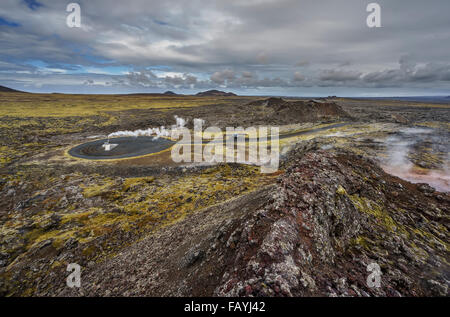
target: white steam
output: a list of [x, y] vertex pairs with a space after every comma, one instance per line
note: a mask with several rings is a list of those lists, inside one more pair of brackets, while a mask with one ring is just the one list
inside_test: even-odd
[[[441, 168], [437, 169], [419, 170], [420, 171], [414, 169], [414, 164], [410, 161], [408, 157], [413, 146], [423, 137], [433, 132], [433, 129], [415, 128], [407, 128], [400, 131], [403, 135], [388, 137], [385, 141], [388, 156], [383, 163], [383, 169], [387, 172], [413, 183], [426, 183], [433, 187], [437, 190], [443, 192], [450, 192], [450, 152], [446, 157]], [[429, 136], [435, 143], [439, 137], [434, 138]]]
[[201, 130], [205, 122], [205, 120], [201, 119], [194, 119], [193, 121], [194, 129], [197, 130]]
[[154, 136], [154, 139], [158, 139], [160, 137], [170, 137], [173, 130], [183, 128], [187, 124], [188, 120], [181, 118], [176, 115], [174, 116], [176, 124], [171, 126], [169, 129], [164, 126], [154, 128], [140, 129], [132, 131], [124, 130], [126, 131], [120, 131], [114, 132], [108, 135], [108, 138], [119, 137], [127, 137], [150, 136]]

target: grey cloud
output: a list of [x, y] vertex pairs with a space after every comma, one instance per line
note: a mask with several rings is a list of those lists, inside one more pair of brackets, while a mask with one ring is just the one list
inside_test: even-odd
[[143, 87], [152, 85], [154, 81], [157, 77], [152, 71], [146, 70], [140, 70], [142, 71], [138, 71], [132, 72], [126, 75], [126, 76], [130, 85], [143, 86]]
[[204, 87], [206, 82], [199, 81], [197, 77], [191, 74], [186, 73], [181, 76], [161, 76], [159, 77], [149, 70], [141, 70], [132, 72], [124, 76], [114, 76], [114, 79], [117, 84], [127, 86], [133, 87], [152, 88], [162, 88], [166, 89], [177, 88], [185, 88]]
[[299, 67], [304, 67], [310, 65], [310, 62], [306, 61], [300, 61], [294, 64], [296, 65], [294, 66]]
[[194, 87], [195, 87], [198, 82], [198, 79], [194, 76], [189, 74], [185, 74], [182, 76], [178, 76], [172, 77], [168, 76], [164, 77], [164, 81], [167, 85], [167, 87], [189, 88]]
[[248, 71], [244, 71], [243, 73], [242, 71], [242, 77], [246, 79], [250, 79], [253, 78], [253, 74], [252, 73]]
[[320, 74], [319, 79], [323, 81], [340, 81], [344, 82], [349, 81], [354, 81], [358, 80], [361, 76], [362, 74], [359, 72], [355, 71], [337, 70], [332, 69], [330, 70], [325, 70]]
[[304, 81], [305, 79], [305, 77], [299, 72], [295, 72], [294, 74], [294, 78], [293, 80], [297, 82], [300, 81]]
[[227, 82], [231, 82], [235, 79], [235, 75], [234, 71], [230, 70], [224, 70], [222, 71], [218, 71], [213, 73], [210, 78], [214, 83], [221, 85], [225, 84]]
[[399, 68], [395, 69], [388, 69], [380, 71], [367, 73], [363, 77], [363, 81], [370, 83], [382, 83], [386, 86], [392, 85], [390, 86], [404, 85], [408, 83], [424, 83], [444, 81], [450, 81], [450, 63], [427, 63], [420, 65], [411, 60], [406, 60], [403, 56], [399, 62]]
[[[256, 89], [264, 91], [283, 91], [279, 88], [294, 91], [314, 87], [345, 87], [349, 91], [377, 87], [403, 87], [412, 91], [422, 91], [436, 87], [444, 91], [450, 89], [449, 51], [450, 47], [449, 19], [450, 1], [436, 0], [431, 4], [420, 0], [411, 0], [406, 3], [399, 1], [379, 0], [382, 10], [382, 29], [369, 29], [365, 24], [366, 14], [364, 1], [304, 0], [203, 1], [199, 0], [181, 1], [172, 0], [160, 1], [136, 0], [122, 1], [98, 0], [94, 1], [80, 0], [83, 28], [70, 30], [65, 24], [67, 3], [50, 0], [40, 0], [43, 6], [34, 11], [26, 9], [18, 0], [1, 0], [0, 15], [20, 24], [17, 28], [1, 27], [0, 32], [0, 72], [8, 72], [11, 83], [39, 81], [39, 70], [24, 63], [31, 60], [39, 60], [47, 63], [48, 67], [75, 71], [78, 66], [92, 67], [125, 66], [132, 69], [131, 73], [112, 77], [111, 82], [127, 89], [160, 89], [171, 87], [191, 89], [227, 87], [241, 91]], [[158, 77], [150, 70], [161, 65], [170, 67], [171, 71], [185, 75]], [[63, 75], [41, 73], [42, 82]], [[71, 75], [74, 80], [69, 82], [66, 77], [62, 77], [67, 85], [77, 85], [79, 75]]]

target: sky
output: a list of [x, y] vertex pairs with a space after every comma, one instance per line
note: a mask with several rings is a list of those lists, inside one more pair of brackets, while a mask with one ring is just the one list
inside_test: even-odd
[[67, 6], [72, 1], [50, 0], [0, 0], [0, 85], [31, 92], [90, 93], [146, 93], [170, 91], [189, 94], [209, 89], [218, 89], [244, 95], [319, 96], [389, 96], [450, 95], [450, 0], [378, 0], [381, 10], [381, 28], [368, 28], [366, 21], [369, 14], [366, 10], [368, 4], [375, 1], [353, 0], [340, 1], [332, 0], [163, 0], [77, 0], [81, 10], [81, 26], [72, 28], [67, 25]]

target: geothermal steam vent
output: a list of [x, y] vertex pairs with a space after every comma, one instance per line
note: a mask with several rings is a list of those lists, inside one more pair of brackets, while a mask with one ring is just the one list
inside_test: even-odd
[[133, 136], [129, 137], [122, 137], [110, 139], [106, 139], [98, 140], [82, 144], [70, 149], [68, 153], [72, 156], [85, 159], [97, 160], [108, 159], [113, 159], [128, 158], [155, 153], [170, 148], [175, 142], [165, 138], [157, 138], [149, 136], [138, 136], [136, 137]]

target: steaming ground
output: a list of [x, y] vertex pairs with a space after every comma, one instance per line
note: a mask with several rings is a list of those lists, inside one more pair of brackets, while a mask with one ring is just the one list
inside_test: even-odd
[[[384, 170], [391, 174], [414, 183], [426, 183], [441, 192], [450, 192], [450, 148], [449, 139], [450, 133], [439, 129], [427, 128], [418, 128], [412, 127], [401, 129], [398, 133], [388, 137], [385, 141], [387, 156], [382, 162], [382, 166]], [[423, 156], [434, 159], [432, 162], [420, 162], [417, 157]], [[416, 161], [417, 165], [413, 162]]]

